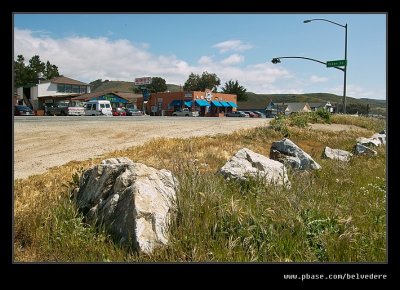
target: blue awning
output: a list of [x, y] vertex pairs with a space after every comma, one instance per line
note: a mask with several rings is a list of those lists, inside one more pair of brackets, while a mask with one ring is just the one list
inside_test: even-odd
[[233, 108], [237, 108], [237, 105], [236, 104], [232, 102], [228, 102]]
[[214, 100], [210, 102], [212, 103], [211, 104], [217, 107], [222, 107], [222, 104], [219, 102]]
[[174, 100], [168, 105], [171, 106], [181, 106], [183, 103], [183, 101], [181, 100]]
[[192, 105], [192, 101], [184, 101], [184, 105], [187, 107], [191, 107]]
[[201, 107], [207, 106], [211, 106], [210, 105], [207, 101], [203, 100], [197, 100], [196, 99], [195, 104]]
[[219, 101], [222, 105], [224, 107], [231, 107], [231, 105], [227, 102], [223, 101]]

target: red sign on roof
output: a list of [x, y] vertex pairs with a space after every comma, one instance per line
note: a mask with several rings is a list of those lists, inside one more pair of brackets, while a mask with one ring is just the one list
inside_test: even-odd
[[140, 85], [144, 85], [149, 84], [152, 82], [152, 78], [150, 77], [144, 77], [140, 78], [135, 78], [135, 84], [136, 86]]

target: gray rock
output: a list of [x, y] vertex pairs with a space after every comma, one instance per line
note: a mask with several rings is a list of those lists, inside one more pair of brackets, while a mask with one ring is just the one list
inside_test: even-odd
[[376, 156], [377, 154], [378, 153], [374, 150], [368, 147], [358, 143], [355, 146], [355, 154], [360, 155], [360, 154], [371, 155]]
[[372, 139], [377, 139], [379, 140], [381, 144], [386, 145], [386, 134], [375, 133], [371, 138]]
[[325, 157], [330, 159], [343, 161], [346, 162], [350, 161], [350, 157], [354, 155], [353, 154], [347, 151], [338, 149], [333, 149], [327, 146], [326, 146], [324, 151], [324, 155]]
[[260, 154], [254, 152], [246, 148], [242, 148], [233, 156], [226, 163], [219, 171], [222, 174], [227, 178], [231, 178], [241, 180], [248, 180], [248, 176], [264, 179], [266, 183], [271, 183], [279, 185], [284, 185], [290, 188], [290, 182], [287, 175], [287, 170], [283, 164], [277, 161], [268, 158]]
[[381, 141], [378, 139], [368, 138], [360, 137], [356, 139], [357, 143], [368, 147], [376, 147], [381, 145]]
[[164, 245], [168, 243], [168, 235], [170, 215], [175, 208], [177, 181], [170, 171], [164, 169], [158, 170], [140, 163], [135, 163], [127, 158], [112, 158], [103, 161], [98, 165], [85, 171], [80, 178], [80, 187], [75, 197], [78, 208], [85, 216], [88, 222], [103, 227], [116, 239], [122, 244], [128, 244], [140, 251], [150, 254], [157, 245]]
[[379, 134], [383, 134], [386, 135], [386, 130], [385, 129], [381, 131], [380, 130]]
[[273, 142], [270, 151], [270, 158], [281, 162], [285, 164], [286, 162], [292, 166], [292, 168], [297, 169], [303, 170], [312, 169], [321, 169], [321, 167], [318, 163], [314, 161], [310, 155], [305, 152], [294, 143], [290, 140], [286, 138], [279, 141]]

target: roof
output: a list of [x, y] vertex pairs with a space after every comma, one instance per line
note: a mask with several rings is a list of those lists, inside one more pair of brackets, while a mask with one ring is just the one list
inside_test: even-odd
[[73, 98], [78, 96], [81, 94], [73, 93], [75, 94], [71, 94], [55, 95], [50, 95], [42, 96], [38, 96], [38, 98], [56, 98], [54, 99], [61, 98]]
[[321, 103], [323, 102], [320, 102], [316, 103], [308, 103], [310, 107], [314, 107], [316, 108], [324, 106], [328, 103], [327, 102]]
[[213, 100], [212, 99], [211, 104], [217, 107], [222, 107], [222, 104], [220, 102]]
[[231, 106], [228, 102], [224, 101], [219, 101], [222, 105], [224, 107], [231, 107]]
[[197, 100], [196, 99], [195, 104], [200, 106], [201, 107], [206, 106], [210, 106], [210, 104], [205, 100]]
[[308, 106], [307, 110], [308, 108], [309, 110], [309, 106], [308, 103], [287, 103], [288, 107], [285, 109], [293, 112], [298, 112], [305, 111], [304, 108], [304, 107]]
[[237, 106], [234, 102], [228, 101], [227, 103], [233, 107], [233, 108], [237, 108]]
[[41, 83], [45, 83], [49, 82], [57, 84], [63, 84], [80, 85], [84, 85], [88, 86], [89, 84], [72, 79], [67, 77], [61, 76], [60, 77], [56, 77], [49, 80], [45, 80], [41, 81]]
[[140, 94], [116, 92], [114, 91], [101, 91], [103, 92], [98, 92], [83, 94], [72, 99], [76, 100], [80, 100], [87, 101], [93, 98], [96, 98], [105, 95], [109, 94], [113, 94], [130, 102], [131, 102], [143, 96]]

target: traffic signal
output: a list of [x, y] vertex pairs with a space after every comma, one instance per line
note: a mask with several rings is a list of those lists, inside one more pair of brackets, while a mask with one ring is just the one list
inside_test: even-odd
[[281, 62], [279, 58], [273, 58], [272, 61], [273, 64], [276, 64]]

